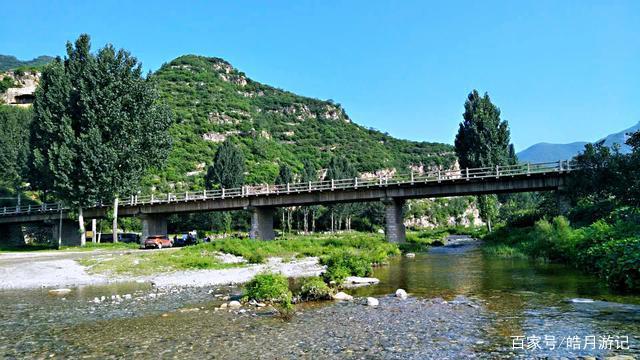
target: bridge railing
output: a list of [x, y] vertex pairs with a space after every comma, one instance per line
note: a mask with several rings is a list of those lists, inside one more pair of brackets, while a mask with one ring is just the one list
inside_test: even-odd
[[[307, 192], [320, 192], [385, 186], [448, 181], [461, 179], [466, 180], [507, 177], [546, 173], [560, 173], [576, 170], [575, 164], [569, 160], [541, 163], [528, 163], [478, 168], [470, 168], [446, 170], [437, 168], [422, 172], [395, 172], [365, 177], [358, 177], [346, 179], [327, 180], [270, 185], [269, 184], [247, 185], [238, 188], [206, 190], [189, 192], [143, 195], [133, 195], [122, 199], [119, 206], [125, 207], [143, 205], [232, 198], [269, 195], [278, 195]], [[44, 203], [42, 204], [0, 208], [0, 216], [9, 216], [16, 215], [58, 212], [69, 209], [59, 203]], [[99, 203], [92, 207], [98, 208], [112, 205]]]

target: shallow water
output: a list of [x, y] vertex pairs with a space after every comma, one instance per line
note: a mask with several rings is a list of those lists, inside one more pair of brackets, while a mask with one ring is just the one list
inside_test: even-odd
[[[131, 283], [105, 286], [78, 288], [65, 297], [50, 296], [45, 289], [0, 292], [0, 358], [186, 358], [389, 358], [476, 357], [481, 358], [607, 356], [617, 353], [638, 356], [640, 352], [640, 296], [613, 293], [596, 278], [584, 275], [562, 265], [534, 263], [524, 260], [505, 260], [485, 257], [477, 246], [472, 243], [460, 246], [435, 248], [427, 254], [419, 254], [414, 258], [395, 258], [390, 265], [376, 268], [373, 275], [381, 280], [379, 285], [349, 290], [354, 295], [380, 297], [381, 308], [374, 309], [357, 304], [316, 303], [298, 306], [299, 313], [290, 323], [277, 319], [269, 308], [241, 313], [214, 310], [223, 301], [214, 294], [238, 293], [240, 289], [227, 287], [214, 288], [157, 290], [146, 284]], [[599, 349], [599, 336], [628, 336], [630, 350], [614, 350]], [[524, 336], [524, 344], [541, 337], [541, 348], [533, 351], [513, 349], [513, 336]], [[403, 287], [412, 297], [405, 303], [388, 296]], [[581, 339], [579, 350], [559, 343], [568, 337]], [[449, 305], [425, 303], [419, 299], [444, 298]], [[555, 338], [556, 348], [544, 345], [545, 336]], [[594, 350], [584, 342], [590, 335], [596, 339]], [[131, 299], [109, 299], [116, 295], [131, 294]], [[463, 295], [469, 302], [456, 305], [458, 295]], [[105, 296], [106, 301], [96, 304], [91, 300]], [[595, 301], [571, 302], [577, 298], [587, 298]]]

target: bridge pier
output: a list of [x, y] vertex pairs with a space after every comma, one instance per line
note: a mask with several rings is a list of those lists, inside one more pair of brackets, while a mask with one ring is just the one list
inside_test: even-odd
[[[79, 225], [77, 221], [67, 219], [63, 219], [62, 222], [56, 221], [53, 222], [52, 231], [52, 235], [51, 239], [53, 244], [57, 244], [61, 234], [61, 245], [66, 246], [77, 246], [81, 245], [81, 235], [79, 229]], [[62, 231], [60, 231], [60, 225], [62, 225]]]
[[143, 243], [148, 236], [153, 235], [168, 235], [167, 226], [167, 216], [162, 214], [146, 214], [141, 216], [142, 224], [142, 233], [141, 242]]
[[248, 209], [252, 212], [251, 219], [251, 229], [249, 234], [251, 239], [270, 240], [275, 239], [275, 233], [273, 228], [273, 224], [275, 208], [273, 207], [252, 207]]
[[2, 224], [0, 227], [0, 241], [8, 245], [14, 246], [18, 246], [25, 245], [25, 241], [24, 236], [22, 229], [22, 225], [18, 224]]
[[382, 199], [385, 206], [385, 235], [388, 242], [395, 243], [406, 243], [406, 235], [404, 223], [404, 218], [403, 207], [405, 203], [404, 199], [390, 198], [392, 199]]

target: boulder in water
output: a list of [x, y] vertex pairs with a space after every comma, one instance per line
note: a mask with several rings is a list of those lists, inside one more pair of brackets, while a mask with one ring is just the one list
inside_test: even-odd
[[367, 297], [367, 301], [366, 305], [375, 307], [379, 305], [379, 303], [378, 299], [371, 297]]

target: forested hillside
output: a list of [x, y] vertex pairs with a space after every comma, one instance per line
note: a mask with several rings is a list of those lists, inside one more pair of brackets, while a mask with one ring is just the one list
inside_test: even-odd
[[[360, 173], [386, 169], [406, 170], [411, 165], [426, 168], [433, 166], [451, 167], [455, 160], [452, 146], [445, 144], [399, 140], [377, 130], [369, 129], [353, 123], [340, 104], [301, 96], [254, 81], [222, 59], [187, 55], [178, 58], [163, 66], [153, 75], [162, 98], [174, 113], [175, 123], [171, 130], [174, 143], [166, 168], [155, 172], [146, 178], [146, 185], [161, 191], [200, 189], [204, 187], [204, 175], [206, 167], [211, 164], [216, 149], [227, 137], [240, 146], [247, 160], [246, 183], [275, 182], [280, 164], [288, 164], [297, 174], [302, 170], [302, 160], [312, 161], [317, 169], [324, 168], [332, 155], [346, 156]], [[429, 134], [427, 128], [415, 130]]]
[[48, 56], [40, 56], [31, 60], [22, 61], [18, 59], [14, 56], [6, 55], [0, 55], [0, 71], [3, 71], [15, 69], [22, 67], [35, 68], [41, 67], [46, 64], [52, 61], [55, 58]]

